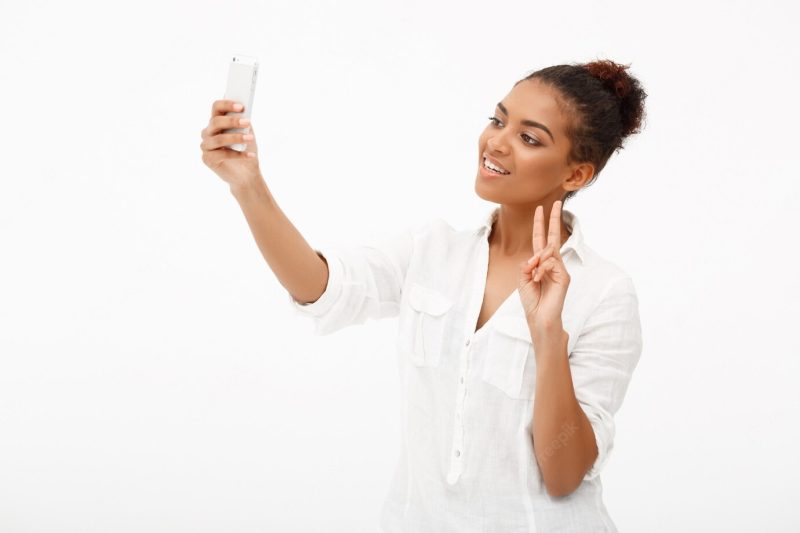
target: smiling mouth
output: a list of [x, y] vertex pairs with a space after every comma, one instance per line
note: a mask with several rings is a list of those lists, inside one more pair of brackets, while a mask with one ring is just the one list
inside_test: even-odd
[[488, 161], [484, 156], [482, 163], [483, 168], [484, 168], [489, 172], [499, 175], [507, 175], [511, 173], [507, 171], [499, 171], [495, 170], [488, 166], [487, 165], [487, 161]]

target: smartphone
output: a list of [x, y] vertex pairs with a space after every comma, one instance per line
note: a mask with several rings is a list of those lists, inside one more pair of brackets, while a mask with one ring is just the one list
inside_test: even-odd
[[[245, 118], [251, 118], [258, 71], [258, 62], [256, 58], [242, 55], [234, 55], [229, 65], [227, 87], [223, 98], [227, 100], [233, 100], [241, 103], [245, 106], [242, 112], [227, 112], [226, 116], [233, 115]], [[244, 128], [232, 128], [223, 130], [223, 133], [248, 133], [249, 127]], [[241, 152], [245, 150], [247, 144], [237, 143], [227, 146], [232, 149]]]

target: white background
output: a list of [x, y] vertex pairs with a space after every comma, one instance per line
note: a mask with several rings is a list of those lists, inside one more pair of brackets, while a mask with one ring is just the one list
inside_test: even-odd
[[476, 227], [491, 205], [475, 195], [479, 133], [515, 81], [539, 67], [604, 58], [627, 64], [648, 91], [646, 126], [609, 162], [594, 185], [566, 204], [581, 220], [588, 245], [629, 272], [637, 285], [644, 336], [644, 352], [617, 420], [615, 448], [604, 473], [604, 500], [622, 532], [797, 531], [800, 520], [797, 504], [800, 342], [798, 338], [798, 110], [796, 6], [789, 2], [393, 2], [283, 2], [3, 2], [0, 18], [0, 162], [0, 528], [1, 532], [377, 532], [379, 512], [399, 450], [399, 387], [394, 350], [396, 320], [373, 321], [323, 337], [314, 337], [310, 323], [291, 312], [286, 293], [261, 256], [229, 187], [202, 163], [199, 144], [213, 101], [223, 97], [229, 60], [234, 53], [256, 56], [262, 62], [253, 113], [262, 171], [277, 201], [310, 244], [351, 243], [438, 216], [460, 229]]

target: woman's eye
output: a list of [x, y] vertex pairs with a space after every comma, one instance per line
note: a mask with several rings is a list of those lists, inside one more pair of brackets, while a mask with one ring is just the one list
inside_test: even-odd
[[540, 145], [541, 143], [537, 140], [524, 133], [521, 135], [535, 142], [531, 142], [525, 141], [525, 142], [532, 145]]
[[[542, 144], [537, 140], [524, 133], [523, 132], [522, 137], [525, 138], [530, 139], [530, 141], [527, 140], [523, 141], [527, 144], [534, 146], [539, 146]], [[499, 119], [493, 116], [487, 118], [495, 125], [499, 125], [500, 123]]]

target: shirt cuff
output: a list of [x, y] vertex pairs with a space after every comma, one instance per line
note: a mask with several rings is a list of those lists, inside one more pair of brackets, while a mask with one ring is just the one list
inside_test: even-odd
[[594, 433], [598, 454], [593, 464], [584, 476], [583, 480], [590, 480], [598, 477], [603, 469], [609, 455], [611, 447], [611, 438], [605, 425], [601, 419], [589, 416], [589, 419]]
[[330, 310], [340, 294], [342, 290], [343, 272], [343, 266], [337, 254], [330, 247], [320, 247], [314, 251], [327, 262], [328, 268], [328, 279], [326, 287], [323, 293], [316, 301], [309, 303], [301, 303], [295, 300], [290, 293], [288, 295], [290, 302], [295, 310], [299, 313], [316, 317], [322, 316]]

